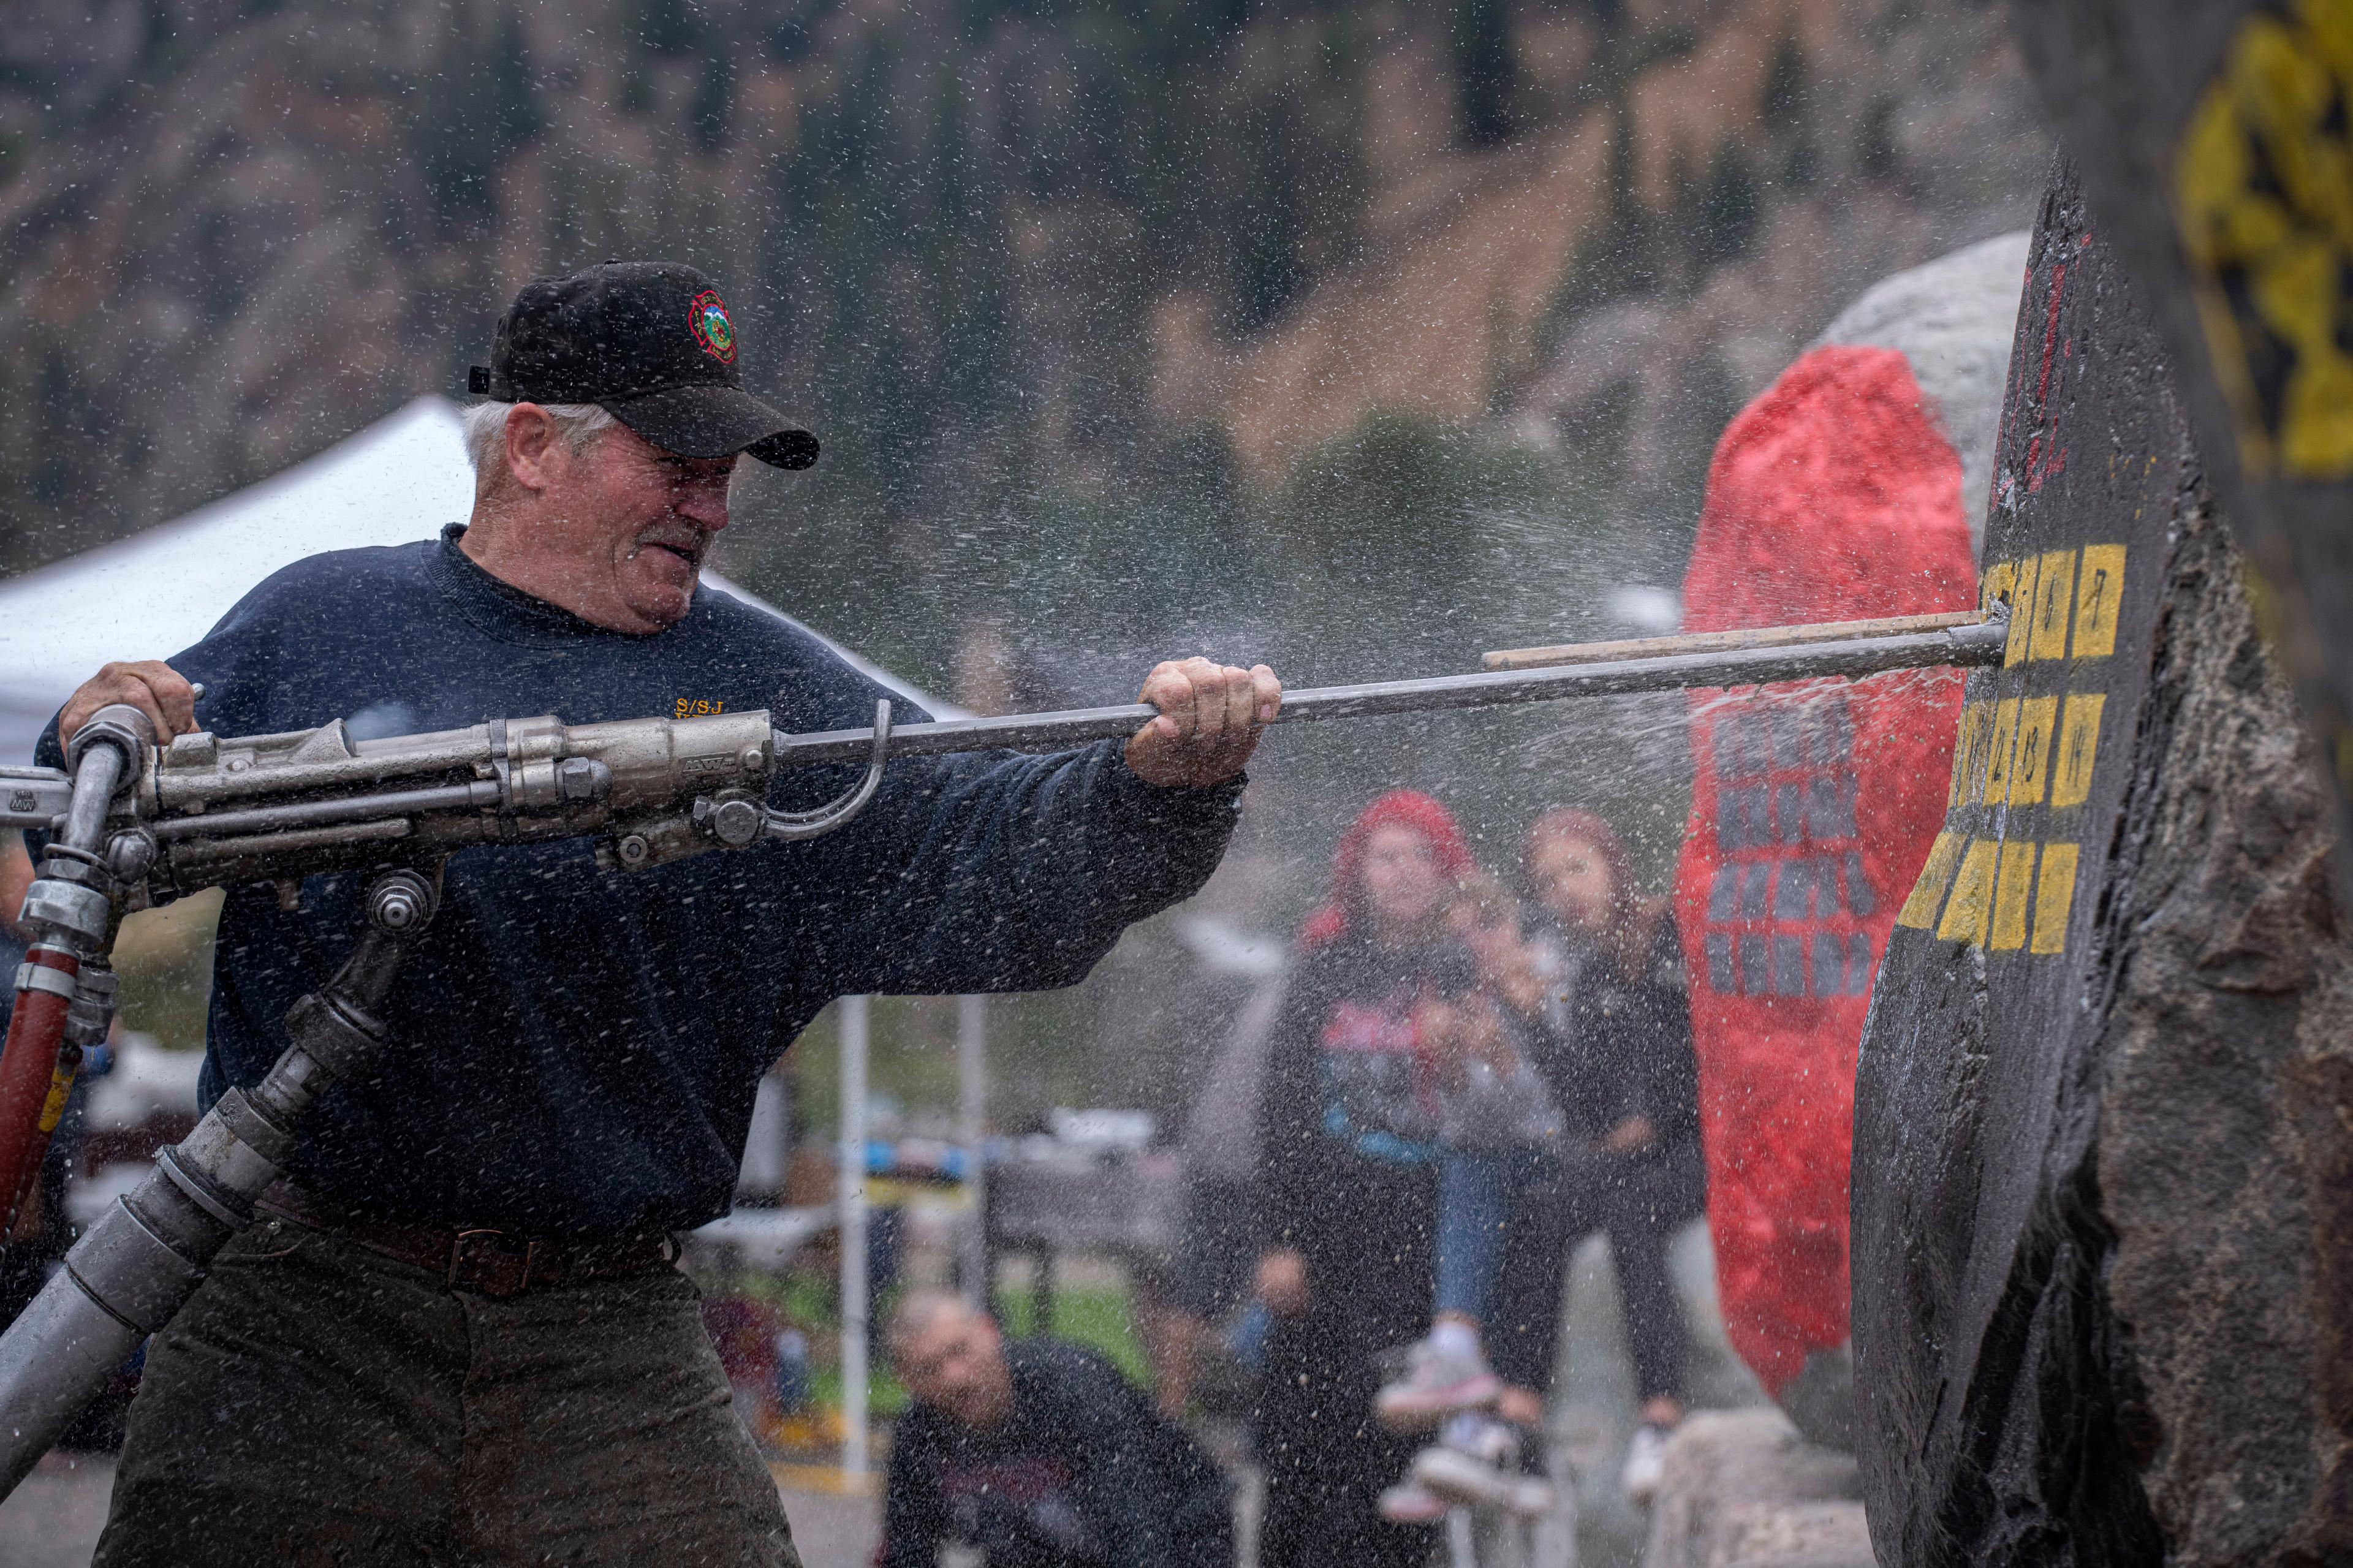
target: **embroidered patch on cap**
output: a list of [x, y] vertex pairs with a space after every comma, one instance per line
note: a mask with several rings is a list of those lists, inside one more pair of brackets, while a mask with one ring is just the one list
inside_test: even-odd
[[732, 363], [735, 358], [736, 347], [733, 328], [726, 308], [715, 290], [705, 290], [695, 296], [691, 304], [690, 323], [693, 335], [704, 353], [723, 363]]

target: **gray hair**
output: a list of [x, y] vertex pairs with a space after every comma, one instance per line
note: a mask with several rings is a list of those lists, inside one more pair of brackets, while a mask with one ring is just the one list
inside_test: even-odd
[[[487, 400], [461, 410], [464, 446], [470, 464], [479, 479], [491, 468], [502, 447], [507, 418], [514, 404]], [[593, 438], [618, 423], [609, 412], [596, 404], [541, 404], [571, 451], [575, 455], [584, 450]]]

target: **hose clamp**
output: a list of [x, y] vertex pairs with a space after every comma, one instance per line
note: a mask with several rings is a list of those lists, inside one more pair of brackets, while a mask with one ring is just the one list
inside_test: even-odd
[[71, 1000], [76, 993], [75, 978], [58, 970], [29, 963], [19, 964], [15, 975], [15, 987], [17, 992], [35, 991], [44, 992]]
[[200, 1173], [184, 1163], [176, 1147], [159, 1150], [155, 1157], [157, 1169], [174, 1186], [199, 1208], [232, 1232], [242, 1231], [253, 1219], [248, 1208], [240, 1213], [239, 1202], [216, 1187]]

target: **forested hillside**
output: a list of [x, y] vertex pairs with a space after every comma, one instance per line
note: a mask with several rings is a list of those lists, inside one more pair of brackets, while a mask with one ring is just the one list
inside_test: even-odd
[[749, 371], [820, 424], [830, 455], [806, 499], [869, 548], [923, 555], [969, 521], [1036, 510], [1050, 491], [1166, 496], [1170, 465], [1214, 490], [1232, 460], [1253, 492], [1279, 488], [1299, 458], [1379, 406], [1487, 426], [1544, 449], [1599, 443], [1651, 483], [1688, 479], [1723, 414], [1871, 276], [2017, 219], [2042, 152], [1992, 8], [1952, 0], [1598, 0], [1556, 5], [892, 5], [601, 0], [576, 5], [63, 0], [13, 7], [1, 27], [0, 563], [19, 568], [153, 521], [316, 449], [419, 391], [456, 388], [499, 303], [525, 275], [615, 254], [681, 254], [720, 277], [748, 322]]

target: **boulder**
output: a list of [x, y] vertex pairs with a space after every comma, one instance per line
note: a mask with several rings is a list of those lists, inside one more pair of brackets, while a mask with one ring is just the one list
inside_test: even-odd
[[1968, 679], [1944, 827], [1897, 919], [1864, 1027], [1856, 1089], [1852, 1182], [1853, 1336], [1863, 1492], [1880, 1559], [1915, 1568], [1978, 1564], [2322, 1563], [2353, 1561], [2353, 958], [2329, 879], [2332, 804], [2264, 638], [2156, 339], [2064, 160], [2055, 167], [2033, 243], [1986, 532], [1983, 596], [2011, 610], [2008, 658]]
[[[2353, 229], [2347, 225], [2347, 116], [2353, 104], [2353, 12], [2343, 0], [2011, 0], [2012, 32], [2054, 130], [2081, 159], [2084, 186], [2103, 214], [2104, 230], [2155, 318], [2157, 335], [2180, 373], [2181, 389], [2219, 499], [2263, 577], [2266, 608], [2321, 755], [2332, 756], [2341, 834], [2353, 830], [2353, 373], [2344, 328], [2353, 283]], [[2353, 856], [2338, 857], [2339, 892], [2353, 897]]]
[[1817, 343], [1885, 348], [1902, 353], [1926, 405], [1961, 463], [1960, 497], [1971, 533], [1973, 554], [1982, 542], [1980, 533], [1991, 474], [2022, 276], [2031, 236], [2020, 231], [1991, 237], [1883, 279], [1856, 299], [1823, 331]]
[[[1676, 906], [1687, 954], [1713, 1235], [1725, 1326], [1733, 1346], [1811, 1438], [1849, 1440], [1847, 1168], [1855, 1055], [1873, 976], [1894, 919], [1939, 827], [1961, 680], [1945, 669], [1692, 695], [1693, 813], [1676, 871]], [[1686, 631], [1968, 610], [1977, 599], [1964, 487], [1968, 458], [1949, 433], [1957, 419], [1989, 448], [2008, 329], [1982, 301], [1989, 271], [2016, 271], [1996, 241], [1887, 281], [1855, 303], [1836, 330], [1858, 340], [1811, 349], [1733, 420], [1719, 442], [1683, 590]]]

